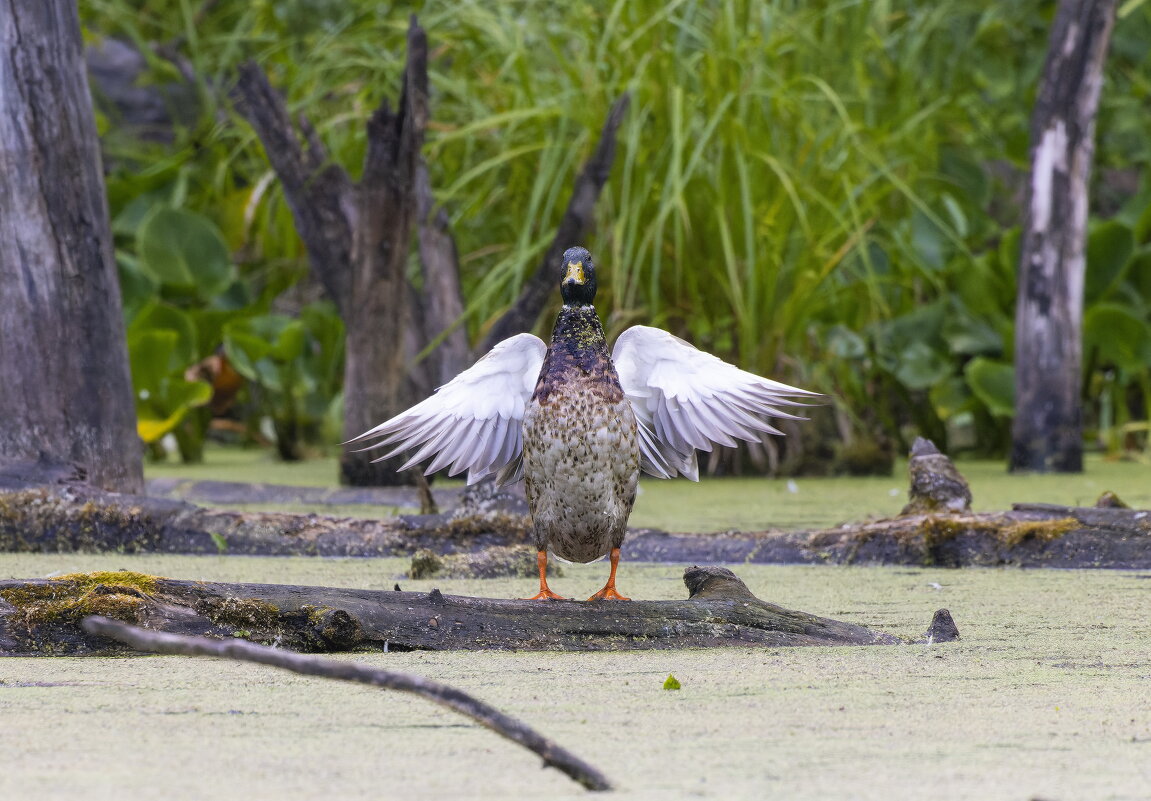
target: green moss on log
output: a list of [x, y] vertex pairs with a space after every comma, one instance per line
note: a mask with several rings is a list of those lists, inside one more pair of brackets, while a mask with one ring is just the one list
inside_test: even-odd
[[268, 602], [250, 598], [218, 597], [208, 597], [196, 603], [195, 611], [207, 618], [217, 625], [242, 631], [255, 630], [275, 633], [280, 627], [280, 609]]
[[1004, 546], [1011, 548], [1029, 540], [1048, 542], [1061, 538], [1068, 533], [1081, 527], [1079, 520], [1069, 517], [1049, 520], [1022, 521], [1003, 526], [999, 531], [999, 537]]
[[127, 571], [103, 571], [99, 572], [71, 574], [52, 579], [44, 583], [0, 590], [0, 596], [16, 609], [15, 620], [29, 630], [36, 626], [75, 623], [86, 615], [97, 614], [128, 622], [136, 623], [149, 595], [156, 592], [158, 577]]

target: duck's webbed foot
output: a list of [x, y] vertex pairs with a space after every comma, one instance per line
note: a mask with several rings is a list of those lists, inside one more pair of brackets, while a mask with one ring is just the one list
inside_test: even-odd
[[618, 600], [629, 601], [631, 599], [620, 594], [614, 586], [607, 585], [592, 596], [587, 599], [588, 601], [609, 600]]
[[616, 573], [620, 556], [620, 548], [614, 548], [610, 553], [610, 570], [608, 579], [604, 587], [588, 599], [588, 601], [609, 600], [622, 600], [626, 601], [631, 599], [620, 594], [616, 587]]
[[520, 600], [571, 600], [550, 590], [548, 587], [544, 586], [536, 595]]
[[540, 591], [532, 597], [519, 600], [570, 600], [565, 597], [551, 591], [547, 583], [547, 554], [546, 550], [539, 550], [537, 553], [537, 563], [539, 572], [540, 586]]

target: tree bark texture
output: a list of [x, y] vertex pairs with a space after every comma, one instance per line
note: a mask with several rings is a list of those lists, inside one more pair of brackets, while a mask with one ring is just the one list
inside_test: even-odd
[[0, 462], [36, 459], [49, 463], [73, 463], [86, 472], [90, 482], [105, 489], [137, 492], [142, 486], [141, 450], [138, 438], [116, 266], [113, 254], [98, 139], [86, 79], [76, 4], [70, 0], [0, 0], [0, 207], [0, 447]]
[[480, 350], [486, 352], [499, 342], [514, 335], [530, 331], [558, 288], [560, 281], [559, 264], [561, 256], [566, 249], [579, 244], [590, 226], [598, 198], [610, 175], [615, 156], [616, 135], [630, 104], [630, 96], [625, 93], [611, 107], [595, 151], [578, 176], [568, 205], [552, 242], [535, 272], [525, 284], [513, 306], [493, 325]]
[[[241, 68], [238, 86], [242, 111], [255, 130], [282, 185], [313, 270], [338, 307], [346, 328], [345, 433], [349, 439], [399, 412], [416, 400], [416, 387], [428, 382], [409, 381], [409, 357], [419, 345], [411, 342], [413, 308], [406, 268], [413, 227], [416, 221], [416, 178], [428, 114], [427, 47], [426, 35], [413, 16], [409, 29], [407, 59], [397, 111], [385, 99], [367, 121], [367, 148], [361, 181], [353, 182], [341, 167], [333, 162], [308, 119], [301, 114], [297, 131], [282, 97], [274, 91], [261, 68], [250, 62]], [[389, 484], [406, 479], [394, 469], [401, 463], [396, 459], [373, 464], [374, 453], [346, 452], [341, 459], [341, 481], [358, 486]]]
[[79, 624], [86, 615], [97, 614], [159, 631], [217, 638], [238, 637], [300, 651], [390, 650], [518, 650], [553, 651], [639, 650], [693, 647], [756, 646], [884, 645], [905, 642], [898, 637], [853, 624], [786, 609], [756, 598], [733, 572], [723, 567], [690, 567], [683, 576], [691, 597], [682, 601], [534, 601], [448, 596], [435, 589], [427, 593], [260, 584], [230, 584], [169, 579], [123, 571], [81, 574], [62, 578], [0, 581], [0, 649], [9, 653], [94, 654], [122, 652], [123, 647], [83, 632]]
[[1031, 174], [1027, 190], [1019, 272], [1015, 343], [1016, 392], [1010, 463], [1011, 471], [1082, 472], [1081, 339], [1088, 187], [1094, 148], [1095, 117], [1103, 78], [1103, 68], [1115, 17], [1115, 0], [1060, 0], [1031, 122]]
[[459, 277], [458, 251], [450, 230], [447, 212], [435, 204], [427, 168], [421, 161], [417, 171], [416, 194], [418, 221], [418, 242], [424, 282], [420, 296], [422, 343], [438, 343], [429, 355], [431, 376], [434, 382], [432, 389], [445, 384], [470, 365], [472, 361], [466, 327], [463, 323], [464, 304]]

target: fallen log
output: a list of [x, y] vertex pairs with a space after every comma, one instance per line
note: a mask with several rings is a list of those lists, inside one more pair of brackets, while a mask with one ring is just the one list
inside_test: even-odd
[[424, 547], [447, 553], [530, 542], [529, 519], [524, 515], [497, 511], [438, 515], [405, 515], [388, 518], [351, 518], [312, 514], [250, 512], [203, 508], [179, 500], [103, 492], [86, 485], [36, 486], [5, 490], [0, 486], [0, 552], [33, 552], [114, 551], [126, 553], [160, 552], [190, 554], [348, 556], [381, 556], [408, 555]]
[[[203, 554], [355, 556], [409, 556], [425, 548], [437, 554], [474, 554], [488, 549], [531, 544], [530, 520], [517, 497], [469, 498], [469, 490], [452, 513], [367, 519], [314, 514], [264, 513], [198, 507], [178, 499], [102, 492], [79, 481], [66, 469], [31, 465], [0, 465], [0, 552], [110, 551]], [[978, 514], [966, 511], [962, 480], [945, 456], [933, 450], [912, 458], [910, 502], [903, 515], [813, 531], [726, 532], [721, 534], [673, 534], [647, 529], [631, 529], [623, 551], [625, 560], [690, 563], [875, 564], [958, 567], [973, 566], [1151, 569], [1151, 511], [1126, 508], [1108, 492], [1096, 507], [1070, 507], [1046, 504], [1015, 504], [1010, 511]], [[414, 490], [325, 490], [198, 482], [199, 497], [238, 500], [258, 494], [261, 501], [302, 498], [322, 509], [325, 503], [374, 502], [415, 503]]]
[[[424, 548], [440, 554], [473, 553], [488, 548], [530, 543], [530, 519], [524, 514], [499, 510], [368, 519], [311, 514], [267, 513], [204, 508], [176, 500], [101, 492], [84, 485], [47, 485], [0, 490], [0, 552], [118, 551], [199, 554], [355, 556], [408, 556]], [[957, 567], [1010, 565], [1028, 567], [1151, 569], [1151, 510], [1018, 504], [1007, 512], [914, 514], [814, 531], [729, 532], [720, 534], [672, 534], [650, 529], [631, 529], [623, 555], [630, 561], [808, 564], [877, 564]]]
[[269, 665], [301, 674], [361, 683], [411, 693], [441, 705], [470, 718], [541, 757], [545, 767], [556, 768], [589, 790], [605, 791], [613, 788], [602, 772], [520, 721], [458, 689], [417, 675], [380, 669], [361, 664], [303, 655], [242, 640], [221, 640], [151, 631], [95, 615], [84, 618], [81, 622], [84, 632], [122, 642], [135, 650], [177, 655], [208, 656]]
[[81, 574], [50, 579], [0, 581], [0, 654], [105, 655], [125, 652], [123, 644], [84, 632], [79, 623], [85, 616], [100, 615], [156, 631], [228, 639], [236, 637], [303, 652], [426, 650], [520, 650], [553, 651], [627, 650], [744, 646], [882, 645], [905, 642], [899, 637], [852, 624], [791, 610], [757, 599], [731, 571], [722, 567], [690, 567], [683, 576], [691, 597], [682, 601], [583, 602], [569, 601], [545, 602], [450, 596], [436, 590], [426, 593], [260, 584], [229, 584], [168, 579], [124, 571]]

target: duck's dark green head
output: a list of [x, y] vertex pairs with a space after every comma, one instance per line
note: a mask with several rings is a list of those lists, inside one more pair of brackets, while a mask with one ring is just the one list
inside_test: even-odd
[[582, 247], [573, 247], [565, 251], [562, 257], [561, 267], [562, 277], [560, 286], [562, 299], [565, 305], [591, 305], [595, 297], [597, 286], [594, 263], [588, 250]]

